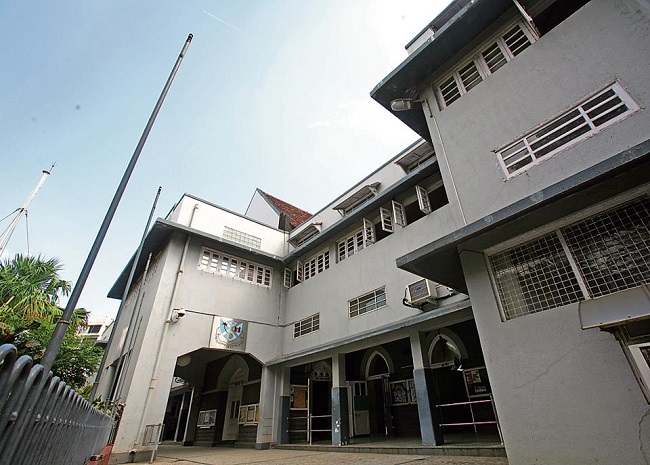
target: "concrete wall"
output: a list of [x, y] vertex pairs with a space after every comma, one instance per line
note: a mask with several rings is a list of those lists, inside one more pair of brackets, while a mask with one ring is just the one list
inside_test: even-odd
[[[422, 88], [421, 93], [430, 102], [434, 117], [427, 119], [450, 201], [456, 202], [453, 190], [452, 175], [466, 219], [469, 223], [599, 162], [646, 139], [650, 125], [650, 116], [647, 111], [641, 111], [587, 139], [553, 156], [519, 175], [507, 180], [499, 165], [494, 151], [572, 106], [589, 94], [617, 80], [643, 108], [650, 102], [650, 88], [647, 77], [650, 61], [648, 46], [650, 35], [649, 9], [647, 2], [631, 0], [593, 0], [451, 105], [440, 112], [431, 85]], [[428, 80], [428, 85], [448, 71], [448, 67], [440, 70]], [[468, 48], [459, 54], [459, 59], [470, 53]]]
[[223, 237], [224, 227], [228, 227], [261, 238], [261, 250], [270, 254], [281, 256], [285, 253], [285, 233], [277, 229], [277, 220], [276, 227], [272, 227], [228, 210], [190, 196], [184, 196], [169, 216], [171, 220], [185, 226], [205, 232], [218, 237]]
[[[370, 330], [400, 319], [421, 313], [419, 310], [403, 306], [404, 290], [407, 285], [422, 278], [395, 267], [395, 258], [458, 228], [460, 221], [456, 209], [447, 205], [403, 228], [395, 225], [395, 232], [380, 241], [337, 263], [335, 241], [328, 244], [330, 251], [330, 268], [287, 290], [287, 301], [283, 316], [285, 323], [290, 323], [320, 312], [320, 330], [298, 338], [293, 339], [293, 325], [284, 329], [282, 350], [285, 355], [304, 350], [364, 331]], [[348, 301], [386, 285], [387, 307], [349, 319]], [[350, 230], [360, 228], [360, 223]], [[346, 237], [344, 231], [339, 239]], [[318, 247], [315, 252], [323, 249]]]
[[502, 322], [483, 256], [475, 253], [463, 253], [461, 257], [493, 392], [510, 465], [537, 463], [583, 465], [598, 463], [609, 464], [648, 463], [650, 456], [650, 410], [618, 343], [612, 335], [596, 330], [581, 330], [577, 303]]
[[277, 228], [279, 223], [279, 214], [262, 195], [259, 190], [256, 190], [245, 213], [245, 216], [275, 228]]

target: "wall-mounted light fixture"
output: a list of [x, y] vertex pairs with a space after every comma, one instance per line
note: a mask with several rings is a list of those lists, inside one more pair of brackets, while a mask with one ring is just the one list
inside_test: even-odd
[[390, 102], [390, 106], [393, 111], [397, 112], [408, 111], [414, 109], [414, 103], [423, 103], [427, 110], [430, 118], [434, 116], [433, 115], [427, 99], [421, 99], [399, 98], [400, 99], [395, 99]]

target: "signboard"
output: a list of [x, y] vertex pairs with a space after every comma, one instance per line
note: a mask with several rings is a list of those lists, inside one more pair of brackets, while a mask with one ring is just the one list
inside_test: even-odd
[[199, 412], [197, 424], [198, 428], [209, 428], [215, 426], [216, 422], [216, 417], [217, 409], [211, 410], [204, 410]]
[[214, 317], [213, 322], [210, 344], [210, 348], [216, 348], [240, 351], [245, 351], [247, 332], [247, 322], [238, 320], [221, 317]]
[[464, 378], [466, 386], [467, 392], [469, 398], [485, 396], [491, 394], [491, 389], [487, 375], [487, 371], [485, 367], [477, 367], [475, 368], [467, 369], [463, 370]]
[[406, 380], [391, 382], [389, 383], [391, 396], [391, 405], [404, 405], [413, 403], [417, 403], [417, 399], [413, 379], [406, 379]]

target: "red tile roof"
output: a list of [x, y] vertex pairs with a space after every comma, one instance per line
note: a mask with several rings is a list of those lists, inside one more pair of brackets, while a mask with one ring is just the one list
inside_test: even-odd
[[312, 216], [312, 214], [279, 199], [267, 193], [260, 190], [261, 193], [279, 210], [289, 216], [291, 226], [294, 228], [298, 226], [303, 223]]

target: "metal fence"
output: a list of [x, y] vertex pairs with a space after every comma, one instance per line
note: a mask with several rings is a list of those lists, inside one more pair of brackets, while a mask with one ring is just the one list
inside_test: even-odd
[[45, 373], [43, 366], [38, 364], [34, 365], [32, 359], [28, 356], [17, 357], [16, 347], [9, 344], [0, 345], [0, 464], [23, 465], [82, 465], [94, 454], [100, 451], [106, 443], [112, 427], [112, 418], [96, 409], [73, 389], [51, 373]]

